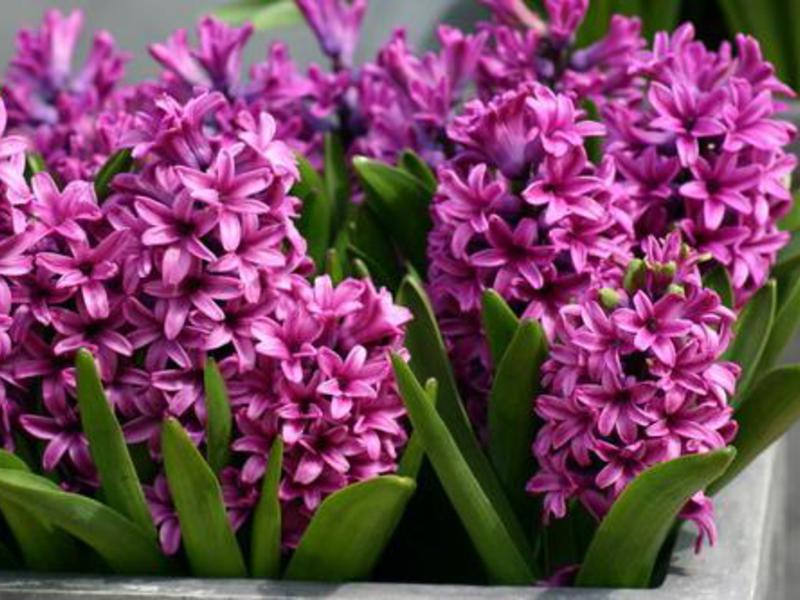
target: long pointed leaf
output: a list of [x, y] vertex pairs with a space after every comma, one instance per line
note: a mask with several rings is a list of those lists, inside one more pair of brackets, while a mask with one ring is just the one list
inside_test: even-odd
[[433, 196], [419, 180], [405, 171], [364, 157], [355, 157], [353, 164], [367, 194], [368, 202], [386, 230], [390, 233], [406, 257], [418, 272], [423, 273], [427, 270], [427, 236], [433, 224], [428, 209]]
[[518, 516], [528, 525], [534, 522], [535, 504], [525, 490], [525, 484], [534, 471], [534, 463], [531, 452], [537, 421], [533, 411], [534, 399], [539, 383], [539, 372], [546, 355], [546, 342], [541, 327], [535, 322], [523, 320], [498, 366], [489, 399], [488, 417], [489, 433], [489, 455], [495, 470]]
[[[398, 475], [410, 477], [416, 480], [424, 459], [424, 448], [417, 432], [412, 430], [412, 434], [404, 450], [403, 455], [398, 465]], [[438, 382], [434, 379], [429, 379], [426, 383], [425, 388], [425, 392], [433, 406], [436, 407], [438, 392]]]
[[716, 493], [731, 481], [761, 453], [784, 434], [800, 417], [800, 364], [776, 368], [758, 381], [744, 399], [735, 414], [739, 429], [734, 442], [738, 452], [735, 460], [726, 473], [710, 487], [710, 492]]
[[601, 523], [593, 538], [576, 580], [576, 585], [583, 587], [644, 588], [649, 586], [659, 552], [678, 514], [692, 495], [706, 487], [725, 472], [736, 454], [732, 447], [709, 453], [685, 456], [653, 466], [636, 477], [623, 491]]
[[[779, 286], [786, 282], [788, 288], [783, 294], [779, 288], [779, 305], [775, 318], [758, 367], [760, 372], [765, 372], [775, 365], [780, 358], [786, 346], [792, 338], [800, 322], [800, 278], [794, 278], [780, 281]], [[783, 300], [780, 298], [784, 294]]]
[[175, 419], [167, 419], [162, 428], [162, 449], [168, 484], [179, 520], [183, 543], [193, 575], [203, 577], [246, 577], [246, 570], [244, 560], [226, 513], [221, 490], [217, 479], [180, 424]]
[[338, 135], [329, 132], [324, 138], [324, 167], [323, 176], [328, 196], [333, 204], [333, 220], [332, 231], [337, 232], [344, 222], [350, 205], [350, 176], [348, 170], [347, 158], [341, 140]]
[[0, 498], [24, 506], [39, 519], [61, 528], [93, 548], [117, 574], [136, 575], [152, 575], [167, 574], [170, 565], [160, 551], [155, 540], [137, 525], [116, 511], [85, 496], [64, 492], [54, 488], [51, 482], [47, 479], [19, 471], [0, 469]]
[[758, 366], [764, 351], [774, 322], [777, 300], [776, 283], [771, 279], [749, 302], [738, 318], [736, 335], [725, 355], [725, 359], [735, 362], [741, 366], [742, 371], [737, 388], [737, 392], [732, 404], [737, 406], [746, 393], [758, 371]]
[[436, 410], [452, 436], [474, 475], [500, 515], [506, 527], [515, 540], [519, 553], [525, 556], [533, 555], [530, 547], [499, 480], [474, 433], [463, 404], [459, 396], [455, 379], [435, 317], [429, 301], [419, 282], [414, 277], [406, 277], [397, 296], [398, 302], [408, 307], [414, 315], [414, 320], [407, 326], [406, 345], [412, 357], [410, 365], [418, 380], [425, 381], [432, 378], [436, 380], [439, 386]]
[[519, 320], [503, 298], [495, 290], [489, 290], [484, 293], [482, 300], [482, 319], [484, 329], [494, 364], [498, 366], [519, 325]]
[[206, 429], [207, 433], [207, 452], [208, 462], [212, 470], [219, 474], [228, 463], [232, 421], [230, 402], [226, 386], [217, 364], [213, 359], [208, 359], [205, 365], [204, 372], [204, 382], [207, 417]]
[[279, 576], [281, 563], [281, 541], [282, 519], [278, 493], [282, 469], [283, 453], [283, 444], [280, 437], [276, 437], [271, 448], [261, 490], [261, 496], [254, 512], [251, 540], [251, 576], [257, 578], [269, 578], [274, 579]]
[[82, 430], [88, 439], [90, 453], [99, 473], [101, 486], [105, 500], [111, 508], [115, 509], [135, 523], [155, 539], [157, 534], [136, 470], [127, 447], [122, 430], [105, 395], [92, 355], [84, 350], [80, 350], [76, 355], [77, 394]]
[[401, 518], [406, 506], [416, 487], [413, 479], [389, 475], [375, 478], [351, 485], [327, 497], [318, 508], [291, 559], [285, 574], [285, 579], [296, 580], [335, 582], [361, 580], [369, 577]]
[[300, 179], [293, 188], [292, 193], [302, 200], [302, 209], [297, 226], [299, 231], [307, 242], [309, 256], [314, 260], [318, 272], [323, 271], [325, 253], [330, 245], [333, 214], [333, 206], [325, 185], [318, 173], [305, 157], [298, 155], [298, 167], [300, 174]]
[[406, 150], [400, 155], [399, 165], [410, 174], [417, 178], [420, 183], [423, 184], [431, 195], [435, 194], [438, 185], [438, 181], [434, 173], [425, 161], [417, 154], [410, 150]]
[[510, 530], [498, 511], [497, 506], [486, 492], [442, 419], [428, 400], [427, 395], [405, 362], [396, 355], [392, 359], [396, 378], [414, 428], [419, 434], [421, 442], [441, 482], [481, 558], [490, 579], [497, 584], [522, 585], [533, 583], [537, 576], [532, 559], [532, 553], [519, 551], [517, 539], [524, 536], [518, 524], [516, 533]]
[[94, 185], [95, 191], [98, 201], [102, 202], [111, 194], [111, 184], [115, 176], [120, 173], [130, 171], [134, 165], [134, 161], [132, 157], [132, 152], [130, 148], [123, 148], [112, 155], [100, 169], [95, 178]]
[[[17, 543], [26, 567], [34, 571], [51, 572], [69, 572], [77, 567], [78, 552], [73, 540], [62, 531], [39, 519], [23, 506], [4, 499], [0, 499], [0, 509]], [[14, 470], [27, 473], [31, 472], [25, 462], [13, 454], [0, 450], [0, 469]], [[52, 484], [53, 489], [58, 490], [57, 484]]]

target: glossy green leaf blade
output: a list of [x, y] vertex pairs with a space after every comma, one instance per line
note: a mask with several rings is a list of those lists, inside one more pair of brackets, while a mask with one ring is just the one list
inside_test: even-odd
[[308, 253], [314, 261], [319, 272], [323, 271], [325, 253], [330, 245], [333, 210], [332, 203], [321, 177], [305, 157], [298, 155], [298, 167], [300, 174], [300, 179], [293, 188], [292, 193], [302, 200], [302, 207], [297, 226], [299, 231], [307, 242], [308, 246]]
[[129, 148], [123, 148], [112, 155], [100, 169], [95, 178], [94, 183], [95, 191], [98, 201], [103, 201], [111, 194], [111, 184], [115, 176], [120, 173], [130, 171], [134, 165], [134, 161], [132, 157], [132, 150]]
[[252, 577], [276, 579], [280, 575], [281, 557], [281, 537], [282, 523], [281, 508], [278, 496], [278, 491], [281, 477], [283, 457], [283, 444], [280, 437], [276, 437], [269, 454], [268, 461], [262, 485], [260, 498], [254, 512], [251, 540], [250, 573]]
[[389, 232], [404, 254], [418, 272], [425, 273], [427, 269], [427, 236], [433, 224], [428, 209], [433, 196], [419, 180], [405, 171], [365, 157], [355, 157], [353, 164], [367, 193], [368, 203], [374, 210], [385, 229]]
[[764, 352], [775, 317], [777, 299], [776, 284], [771, 279], [748, 303], [737, 319], [736, 328], [736, 334], [724, 358], [740, 365], [743, 370], [738, 382], [736, 394], [732, 402], [735, 408], [745, 395], [758, 372], [759, 362]]
[[239, 25], [249, 22], [258, 30], [265, 30], [293, 25], [302, 21], [302, 16], [293, 0], [260, 0], [256, 2], [245, 0], [215, 9], [214, 14], [221, 19], [233, 25]]
[[537, 323], [523, 320], [495, 372], [494, 382], [489, 397], [488, 415], [489, 437], [489, 454], [492, 464], [517, 514], [527, 526], [534, 522], [535, 504], [525, 490], [526, 483], [535, 470], [531, 450], [537, 422], [533, 410], [535, 394], [539, 383], [540, 367], [546, 356], [546, 343], [542, 329]]
[[28, 181], [36, 174], [43, 171], [46, 171], [47, 167], [43, 157], [40, 153], [32, 151], [26, 152], [25, 176]]
[[162, 428], [162, 449], [167, 479], [180, 524], [183, 543], [193, 575], [201, 577], [246, 577], [246, 570], [244, 560], [227, 516], [220, 486], [214, 474], [180, 424], [175, 419], [167, 419]]
[[532, 551], [499, 480], [475, 435], [461, 399], [443, 341], [430, 303], [418, 280], [409, 276], [404, 280], [396, 299], [412, 311], [415, 319], [407, 325], [406, 346], [412, 356], [410, 366], [419, 381], [426, 381], [432, 378], [436, 380], [439, 386], [436, 409], [478, 481], [500, 515], [506, 527], [513, 537], [521, 555], [532, 556]]
[[363, 205], [359, 207], [351, 226], [349, 251], [364, 261], [379, 284], [386, 286], [395, 291], [397, 290], [403, 277], [400, 267], [397, 253], [390, 237], [385, 232], [370, 206]]
[[581, 587], [648, 588], [659, 552], [678, 514], [692, 495], [705, 488], [727, 469], [736, 453], [732, 447], [709, 453], [685, 456], [653, 466], [636, 477], [616, 500], [596, 531], [576, 579], [576, 585]]
[[77, 399], [82, 429], [88, 440], [90, 453], [98, 471], [105, 501], [111, 507], [141, 527], [144, 532], [156, 539], [157, 533], [133, 462], [121, 428], [105, 395], [95, 364], [93, 356], [87, 350], [80, 350], [76, 357]]
[[[795, 232], [800, 230], [800, 191], [798, 191], [793, 194], [793, 202], [791, 211], [779, 221], [779, 228], [785, 231]], [[800, 246], [800, 241], [795, 246], [795, 252], [800, 252], [797, 246]], [[779, 263], [784, 253], [784, 249], [779, 254]], [[796, 238], [793, 236], [792, 241], [799, 240], [800, 238]]]
[[761, 453], [784, 434], [800, 418], [800, 365], [791, 365], [777, 368], [767, 374], [756, 382], [741, 403], [734, 416], [739, 427], [734, 443], [738, 452], [735, 460], [726, 473], [710, 487], [710, 492], [716, 493], [731, 481]]
[[[785, 348], [794, 335], [800, 322], [800, 277], [794, 277], [780, 280], [778, 285], [788, 284], [788, 288], [784, 293], [783, 299], [779, 298], [779, 303], [772, 328], [764, 348], [758, 368], [759, 372], [764, 373], [773, 367], [780, 358]], [[780, 288], [777, 293], [781, 294]]]
[[[410, 477], [416, 480], [423, 462], [425, 452], [418, 432], [413, 430], [398, 465], [398, 475]], [[425, 388], [425, 392], [429, 400], [435, 408], [438, 394], [438, 382], [434, 379], [429, 379], [426, 383]]]
[[519, 324], [519, 319], [501, 296], [495, 290], [489, 290], [484, 293], [482, 300], [482, 319], [484, 329], [494, 364], [498, 365], [502, 359], [509, 344], [517, 331]]
[[420, 183], [426, 188], [431, 195], [435, 194], [438, 186], [438, 181], [434, 173], [425, 161], [417, 154], [410, 150], [405, 150], [400, 157], [399, 165], [410, 174], [417, 178]]
[[166, 575], [169, 566], [154, 539], [137, 525], [116, 511], [86, 496], [68, 493], [54, 488], [52, 482], [44, 478], [14, 470], [0, 469], [0, 498], [24, 506], [39, 519], [56, 526], [79, 539], [96, 551], [117, 574], [134, 575]]
[[212, 359], [207, 359], [204, 370], [204, 383], [207, 417], [206, 429], [207, 435], [207, 454], [208, 462], [213, 472], [218, 473], [228, 464], [230, 440], [232, 427], [232, 419], [230, 402], [226, 386], [216, 361]]
[[[73, 540], [62, 531], [39, 519], [24, 506], [5, 499], [0, 499], [0, 509], [21, 553], [26, 567], [31, 570], [45, 572], [65, 572], [73, 570], [77, 567], [78, 552]], [[20, 458], [0, 449], [0, 469], [13, 470], [29, 473], [29, 468]], [[58, 490], [57, 484], [53, 484], [52, 489]]]
[[410, 478], [388, 475], [378, 477], [351, 485], [327, 497], [318, 508], [285, 570], [285, 579], [294, 580], [336, 582], [364, 580], [368, 578], [390, 539], [416, 487], [415, 482]]
[[705, 286], [717, 292], [725, 306], [732, 309], [734, 305], [734, 297], [731, 283], [726, 269], [720, 265], [715, 267], [703, 277], [703, 282]]
[[532, 583], [537, 577], [531, 554], [520, 552], [516, 539], [520, 535], [512, 533], [499, 513], [495, 504], [486, 492], [442, 419], [429, 401], [425, 392], [405, 362], [396, 355], [392, 359], [396, 378], [414, 428], [436, 473], [470, 537], [492, 582], [496, 584], [523, 585]]
[[331, 200], [333, 205], [333, 222], [332, 229], [334, 233], [338, 231], [344, 223], [350, 204], [350, 177], [347, 158], [340, 136], [329, 132], [324, 139], [324, 167], [323, 176], [328, 196]]

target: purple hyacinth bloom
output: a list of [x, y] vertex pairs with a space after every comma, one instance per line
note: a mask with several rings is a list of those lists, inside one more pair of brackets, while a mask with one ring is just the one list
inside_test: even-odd
[[456, 152], [452, 161], [438, 170], [439, 186], [432, 208], [434, 226], [429, 238], [429, 290], [459, 379], [476, 420], [480, 422], [491, 371], [489, 354], [483, 335], [480, 314], [482, 293], [493, 287], [520, 316], [540, 320], [549, 335], [553, 333], [560, 308], [594, 287], [620, 282], [623, 272], [619, 264], [626, 261], [632, 237], [631, 206], [624, 188], [615, 183], [613, 163], [606, 161], [598, 167], [588, 160], [584, 146], [586, 136], [600, 133], [600, 126], [584, 119], [569, 98], [536, 84], [527, 84], [487, 102], [475, 101], [448, 128]]
[[524, 2], [513, 0], [484, 0], [494, 15], [494, 22], [480, 24], [481, 29], [489, 35], [488, 43], [481, 57], [478, 72], [478, 85], [480, 96], [488, 98], [526, 83], [539, 82], [579, 100], [590, 99], [600, 105], [605, 104], [610, 97], [627, 97], [633, 90], [634, 78], [629, 71], [645, 41], [641, 35], [641, 25], [638, 19], [613, 14], [606, 36], [586, 48], [575, 48], [575, 33], [585, 17], [588, 6], [588, 0], [548, 0], [543, 4], [548, 18], [542, 19], [525, 6]]
[[741, 305], [766, 282], [778, 252], [789, 240], [788, 234], [779, 230], [778, 222], [792, 207], [786, 184], [797, 159], [785, 149], [795, 135], [795, 127], [776, 117], [782, 105], [778, 97], [794, 94], [774, 76], [774, 68], [763, 59], [756, 40], [739, 35], [734, 46], [726, 43], [715, 53], [694, 38], [693, 27], [687, 23], [671, 35], [658, 33], [652, 49], [642, 53], [629, 65], [636, 82], [623, 97], [613, 98], [603, 106], [604, 120], [609, 130], [607, 149], [619, 166], [618, 174], [636, 202], [636, 231], [640, 240], [651, 234], [664, 235], [677, 225], [691, 244], [714, 259], [706, 268], [719, 264], [726, 268], [733, 284], [737, 307]]
[[262, 479], [274, 437], [280, 434], [284, 443], [284, 469], [279, 495], [287, 519], [283, 544], [293, 548], [312, 513], [326, 495], [350, 483], [394, 470], [406, 436], [403, 424], [405, 412], [395, 386], [389, 360], [389, 352], [402, 350], [403, 326], [410, 318], [409, 311], [393, 304], [386, 290], [376, 290], [369, 281], [346, 280], [335, 287], [327, 276], [316, 279], [313, 285], [297, 280], [290, 296], [269, 316], [253, 324], [257, 356], [257, 368], [247, 377], [233, 377], [230, 392], [236, 415], [237, 432], [231, 448], [246, 457], [241, 473], [240, 491]]
[[322, 50], [340, 67], [351, 67], [360, 32], [361, 26], [367, 7], [367, 0], [295, 0], [298, 7], [316, 36]]
[[[547, 360], [543, 366], [543, 392], [535, 401], [535, 411], [544, 423], [535, 440], [534, 453], [540, 468], [528, 483], [528, 492], [543, 496], [543, 519], [564, 517], [570, 500], [576, 499], [599, 520], [631, 480], [654, 464], [689, 454], [702, 453], [721, 448], [732, 441], [737, 429], [727, 399], [733, 394], [740, 367], [721, 358], [731, 340], [734, 313], [723, 306], [717, 293], [703, 287], [699, 270], [700, 256], [682, 243], [678, 232], [663, 240], [648, 239], [642, 246], [643, 259], [628, 288], [588, 294], [576, 303], [562, 308]], [[706, 538], [712, 545], [716, 539], [712, 501], [700, 492], [690, 500], [680, 515], [698, 525], [698, 550]]]
[[31, 147], [42, 154], [47, 165], [66, 181], [83, 178], [94, 173], [115, 149], [109, 143], [114, 136], [109, 118], [98, 118], [102, 111], [118, 105], [121, 101], [116, 89], [124, 74], [124, 67], [129, 57], [116, 50], [113, 39], [105, 30], [95, 33], [86, 61], [81, 68], [73, 70], [73, 60], [83, 24], [83, 15], [79, 10], [63, 16], [58, 10], [48, 10], [38, 30], [22, 29], [17, 36], [17, 53], [11, 63], [4, 82], [4, 96], [8, 105], [9, 127], [27, 138]]

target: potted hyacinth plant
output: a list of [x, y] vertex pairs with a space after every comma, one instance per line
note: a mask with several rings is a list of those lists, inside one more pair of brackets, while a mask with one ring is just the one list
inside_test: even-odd
[[[85, 63], [72, 66], [83, 16], [49, 11], [38, 29], [22, 30], [3, 84], [0, 129], [0, 596], [210, 597], [479, 595], [500, 596], [577, 594], [589, 597], [643, 593], [599, 588], [645, 588], [668, 597], [752, 597], [774, 592], [780, 579], [768, 571], [782, 512], [781, 448], [767, 450], [800, 417], [800, 367], [779, 364], [800, 320], [800, 216], [791, 192], [795, 128], [780, 117], [792, 94], [748, 35], [709, 50], [687, 23], [670, 32], [670, 14], [645, 29], [639, 17], [614, 14], [601, 32], [595, 19], [582, 29], [589, 0], [481, 0], [487, 16], [468, 30], [441, 24], [435, 50], [419, 54], [397, 30], [364, 65], [354, 60], [367, 0], [280, 0], [238, 3], [200, 21], [194, 38], [184, 29], [148, 49], [162, 71], [157, 79], [123, 84], [127, 56], [106, 32], [95, 33]], [[242, 55], [254, 29], [305, 20], [330, 64], [300, 69], [280, 41], [244, 73]]]

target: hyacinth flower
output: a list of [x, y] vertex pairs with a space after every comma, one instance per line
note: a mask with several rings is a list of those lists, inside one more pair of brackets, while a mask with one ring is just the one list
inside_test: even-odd
[[[664, 242], [651, 238], [643, 243], [643, 258], [632, 263], [626, 290], [604, 289], [562, 309], [548, 360], [543, 364], [542, 393], [536, 400], [536, 412], [543, 423], [533, 446], [539, 469], [526, 486], [530, 493], [543, 495], [544, 520], [564, 518], [570, 500], [576, 499], [599, 521], [622, 491], [641, 472], [655, 464], [690, 454], [712, 452], [733, 442], [737, 429], [729, 401], [735, 390], [739, 366], [722, 358], [730, 343], [735, 316], [714, 291], [703, 287], [698, 265], [699, 255], [681, 243], [680, 235], [674, 232]], [[697, 550], [706, 539], [712, 546], [717, 537], [711, 499], [698, 492], [680, 513], [698, 526]]]
[[[100, 489], [114, 489], [114, 475], [130, 461], [118, 453], [127, 443], [142, 448], [155, 473], [145, 476], [143, 489], [124, 489], [128, 508], [141, 497], [140, 510], [127, 515], [158, 534], [161, 549], [151, 557], [185, 551], [197, 574], [221, 574], [233, 563], [206, 571], [196, 565], [198, 549], [183, 537], [186, 528], [196, 536], [197, 518], [185, 505], [185, 480], [176, 481], [175, 461], [191, 461], [178, 470], [207, 478], [211, 471], [195, 448], [205, 450], [219, 477], [191, 494], [220, 494], [214, 510], [226, 517], [219, 526], [227, 537], [254, 520], [269, 480], [278, 477], [270, 502], [280, 502], [276, 548], [293, 549], [326, 497], [343, 489], [348, 495], [393, 494], [392, 510], [401, 510], [414, 486], [410, 479], [380, 477], [395, 472], [407, 437], [404, 409], [393, 382], [388, 353], [403, 352], [404, 327], [411, 314], [367, 280], [347, 280], [335, 286], [327, 276], [309, 283], [305, 243], [294, 227], [299, 201], [288, 194], [298, 177], [294, 154], [274, 136], [272, 117], [244, 112], [234, 120], [238, 130], [208, 130], [208, 116], [228, 103], [221, 93], [202, 92], [184, 104], [165, 94], [136, 117], [138, 134], [127, 137], [134, 163], [130, 172], [115, 174], [109, 195], [101, 205], [90, 182], [73, 181], [61, 190], [46, 171], [33, 175], [27, 204], [18, 205], [26, 229], [3, 245], [0, 350], [3, 362], [2, 445], [10, 451], [42, 442], [41, 469], [59, 479], [63, 488], [89, 499]], [[90, 425], [99, 419], [118, 421], [115, 448]], [[216, 422], [226, 410], [232, 425], [219, 455]], [[1, 142], [9, 165], [25, 147], [10, 136]], [[393, 527], [387, 506], [375, 506], [374, 515]], [[350, 491], [348, 486], [370, 480], [375, 485]], [[217, 360], [224, 378], [210, 365]]]
[[785, 149], [795, 135], [795, 128], [776, 115], [781, 109], [780, 98], [795, 95], [775, 77], [773, 67], [763, 59], [757, 41], [746, 36], [738, 36], [733, 47], [727, 42], [715, 53], [694, 39], [693, 27], [688, 23], [672, 34], [659, 33], [652, 49], [639, 59], [633, 69], [640, 75], [637, 95], [607, 104], [603, 114], [609, 129], [607, 148], [617, 161], [619, 177], [637, 203], [636, 230], [640, 240], [652, 234], [662, 235], [674, 228], [681, 230], [690, 245], [711, 255], [728, 273], [739, 307], [767, 281], [779, 250], [789, 242], [789, 234], [780, 230], [777, 224], [793, 207], [787, 184], [797, 159]]
[[474, 100], [449, 128], [450, 138], [460, 150], [450, 165], [439, 169], [439, 186], [432, 208], [434, 225], [429, 238], [429, 291], [460, 380], [470, 391], [467, 396], [479, 416], [490, 381], [490, 359], [480, 317], [482, 293], [494, 288], [520, 316], [540, 320], [549, 336], [554, 333], [560, 308], [589, 289], [620, 282], [633, 233], [627, 197], [614, 182], [614, 166], [609, 160], [596, 167], [587, 157], [584, 138], [603, 133], [602, 125], [584, 119], [568, 97], [537, 84], [529, 84], [485, 102]]
[[638, 18], [613, 14], [604, 36], [587, 47], [578, 48], [576, 42], [576, 33], [584, 20], [589, 6], [588, 0], [548, 0], [542, 3], [546, 19], [527, 6], [525, 2], [516, 0], [481, 0], [491, 11], [493, 18], [491, 22], [481, 23], [481, 28], [488, 36], [486, 51], [482, 53], [477, 73], [478, 92], [483, 99], [488, 99], [500, 92], [512, 89], [525, 82], [539, 82], [549, 86], [556, 91], [570, 95], [575, 100], [589, 100], [601, 106], [611, 98], [625, 98], [635, 91], [634, 78], [629, 68], [646, 43], [641, 33], [641, 23]]
[[[73, 68], [73, 58], [80, 39], [84, 15], [78, 10], [66, 15], [51, 9], [46, 13], [39, 29], [22, 29], [16, 37], [17, 53], [11, 62], [3, 83], [3, 93], [8, 112], [9, 129], [25, 136], [31, 150], [41, 154], [46, 165], [65, 181], [92, 177], [113, 152], [124, 120], [124, 98], [119, 88], [129, 56], [116, 49], [113, 37], [108, 32], [100, 31], [95, 34], [85, 63], [78, 69]], [[106, 110], [108, 114], [100, 116]]]

